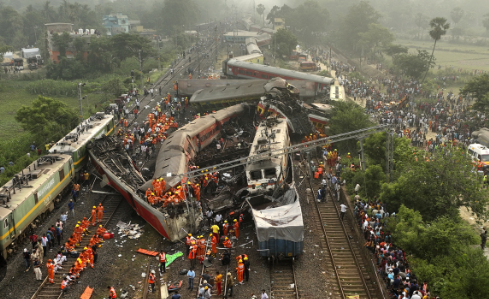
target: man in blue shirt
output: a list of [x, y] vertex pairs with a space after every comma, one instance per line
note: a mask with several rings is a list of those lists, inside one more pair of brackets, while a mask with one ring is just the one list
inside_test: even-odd
[[73, 218], [75, 216], [74, 205], [72, 198], [68, 204], [69, 209], [72, 214]]
[[173, 299], [181, 299], [181, 296], [178, 291], [179, 290], [175, 291], [175, 294], [170, 298]]
[[192, 291], [193, 290], [193, 286], [195, 275], [195, 273], [191, 268], [187, 273], [189, 284], [189, 285], [188, 289]]

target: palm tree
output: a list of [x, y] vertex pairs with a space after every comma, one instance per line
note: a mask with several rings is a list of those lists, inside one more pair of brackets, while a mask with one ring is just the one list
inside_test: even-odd
[[440, 17], [436, 17], [431, 20], [430, 23], [431, 31], [430, 29], [429, 33], [433, 40], [434, 38], [434, 44], [428, 67], [421, 83], [423, 83], [429, 70], [433, 58], [436, 45], [437, 41], [440, 40], [443, 35], [445, 35], [450, 26], [450, 25], [445, 18]]

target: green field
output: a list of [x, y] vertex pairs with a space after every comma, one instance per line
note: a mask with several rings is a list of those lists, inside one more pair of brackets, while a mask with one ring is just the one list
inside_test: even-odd
[[[0, 93], [0, 141], [9, 141], [18, 137], [19, 135], [24, 134], [24, 131], [19, 123], [15, 119], [15, 115], [18, 109], [23, 105], [30, 105], [37, 97], [37, 95], [33, 95], [27, 92], [22, 86], [29, 82], [21, 81], [4, 81]], [[83, 102], [84, 117], [89, 117], [89, 107], [95, 108], [95, 104], [100, 102], [100, 95], [89, 95]], [[79, 103], [77, 98], [63, 97], [52, 97], [64, 102], [78, 112]]]
[[[438, 41], [435, 51], [436, 64], [442, 66], [443, 68], [448, 67], [461, 68], [468, 71], [475, 70], [482, 70], [489, 71], [489, 47], [466, 44], [460, 44], [443, 41]], [[416, 53], [416, 49], [426, 50], [431, 53], [433, 45], [433, 41], [426, 41], [406, 40], [400, 39], [395, 42], [409, 48], [410, 53]]]

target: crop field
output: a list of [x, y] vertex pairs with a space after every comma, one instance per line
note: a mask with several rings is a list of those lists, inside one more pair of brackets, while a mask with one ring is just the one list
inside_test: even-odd
[[[489, 71], [489, 47], [466, 44], [460, 44], [443, 41], [438, 41], [436, 47], [435, 52], [436, 64], [442, 66], [443, 68], [447, 67], [460, 68], [468, 71], [479, 70]], [[426, 50], [431, 53], [433, 45], [433, 41], [426, 41], [406, 40], [400, 39], [395, 42], [409, 48], [410, 53], [416, 53], [416, 49]]]
[[[17, 137], [21, 134], [24, 134], [24, 131], [19, 123], [15, 119], [15, 115], [18, 109], [23, 105], [30, 105], [37, 97], [37, 95], [33, 95], [27, 92], [23, 87], [24, 82], [20, 81], [4, 81], [4, 82], [0, 90], [0, 141], [8, 141]], [[85, 118], [89, 115], [88, 111], [89, 105], [94, 108], [96, 103], [100, 101], [98, 95], [89, 95], [83, 102], [83, 110]], [[79, 104], [77, 98], [65, 97], [52, 97], [64, 102], [70, 107], [78, 111]]]

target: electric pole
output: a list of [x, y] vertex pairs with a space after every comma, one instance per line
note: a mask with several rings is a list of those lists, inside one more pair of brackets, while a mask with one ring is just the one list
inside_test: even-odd
[[143, 77], [142, 64], [141, 53], [141, 49], [137, 52], [139, 52], [139, 58], [140, 66], [141, 82], [141, 92], [142, 92], [144, 88], [143, 87]]
[[85, 97], [82, 98], [81, 94], [82, 90], [82, 86], [85, 86], [85, 83], [78, 83], [78, 89], [79, 101], [80, 117], [80, 124], [83, 120], [83, 114], [82, 105], [82, 101]]

